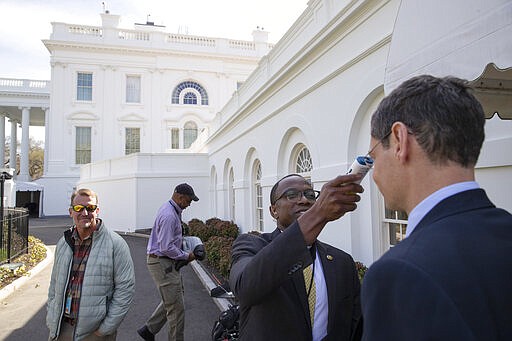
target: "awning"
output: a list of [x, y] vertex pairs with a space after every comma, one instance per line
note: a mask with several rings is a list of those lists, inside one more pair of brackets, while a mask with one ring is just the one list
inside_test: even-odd
[[384, 87], [386, 95], [404, 81], [416, 75], [429, 74], [440, 77], [449, 75], [474, 81], [474, 85], [488, 118], [497, 112], [501, 118], [512, 119], [512, 0], [428, 0], [402, 0], [396, 20], [387, 62]]
[[44, 187], [43, 185], [38, 184], [34, 182], [25, 182], [15, 181], [16, 191], [43, 191]]

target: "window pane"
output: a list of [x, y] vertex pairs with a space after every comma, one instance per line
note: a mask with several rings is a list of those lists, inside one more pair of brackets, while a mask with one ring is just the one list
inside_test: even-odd
[[126, 137], [125, 144], [125, 155], [140, 152], [140, 128], [126, 128], [126, 132], [125, 133]]
[[129, 103], [140, 103], [140, 76], [127, 76], [126, 83], [126, 102]]
[[184, 141], [184, 148], [189, 148], [192, 144], [197, 138], [198, 132], [197, 125], [193, 122], [187, 122], [184, 127], [183, 135]]
[[91, 127], [76, 127], [76, 137], [75, 164], [86, 164], [91, 162]]
[[184, 104], [197, 104], [197, 96], [193, 93], [191, 92], [189, 92], [184, 95]]
[[256, 225], [256, 229], [263, 232], [263, 198], [261, 182], [261, 165], [259, 161], [256, 161], [255, 170], [254, 188], [255, 196], [255, 200], [256, 208], [255, 206]]
[[407, 226], [406, 224], [390, 223], [389, 224], [389, 232], [390, 246], [394, 246], [396, 245], [405, 238], [406, 230]]
[[296, 167], [296, 172], [300, 174], [300, 173], [304, 173], [311, 172], [312, 168], [313, 168], [312, 163], [312, 161], [309, 150], [305, 147], [303, 147], [299, 153], [297, 158]]
[[92, 73], [78, 73], [77, 76], [77, 100], [86, 101], [92, 101]]
[[171, 131], [171, 149], [179, 149], [179, 129], [177, 128], [172, 128]]

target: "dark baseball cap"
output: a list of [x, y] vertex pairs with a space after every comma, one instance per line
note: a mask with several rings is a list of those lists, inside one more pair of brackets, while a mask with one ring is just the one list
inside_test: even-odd
[[193, 188], [189, 185], [187, 183], [184, 183], [177, 185], [175, 189], [175, 192], [181, 194], [191, 196], [193, 201], [198, 201], [199, 199], [195, 194]]

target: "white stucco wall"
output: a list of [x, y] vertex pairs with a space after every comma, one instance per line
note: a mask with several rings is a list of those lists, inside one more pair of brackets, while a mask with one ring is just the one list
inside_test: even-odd
[[100, 216], [109, 227], [117, 231], [130, 232], [137, 230], [151, 227], [157, 210], [165, 201], [170, 199], [176, 185], [186, 182], [192, 186], [200, 200], [194, 203], [183, 212], [182, 219], [186, 222], [196, 217], [201, 219], [210, 218], [204, 212], [208, 212], [209, 198], [208, 184], [209, 180], [207, 154], [177, 153], [165, 153], [153, 154], [136, 153], [127, 156], [95, 163], [82, 167], [80, 180], [76, 188], [91, 188], [99, 195]]

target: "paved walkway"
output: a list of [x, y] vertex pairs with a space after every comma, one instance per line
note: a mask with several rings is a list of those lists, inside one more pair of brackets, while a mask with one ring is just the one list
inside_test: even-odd
[[[66, 228], [71, 225], [71, 218], [63, 216], [59, 217], [42, 218], [30, 220], [30, 234], [40, 239], [47, 245], [49, 257], [32, 271], [30, 276], [17, 281], [12, 285], [0, 291], [0, 340], [47, 340], [48, 331], [45, 323], [47, 294], [53, 261], [53, 253], [56, 243]], [[185, 341], [210, 341], [210, 333], [214, 322], [218, 317], [220, 311], [226, 309], [229, 304], [229, 300], [223, 299], [211, 298], [209, 294], [211, 288], [216, 286], [198, 262], [194, 262], [182, 269], [185, 291], [186, 320], [185, 327]], [[122, 235], [129, 245], [134, 263], [136, 280], [136, 290], [132, 306], [125, 319], [119, 328], [117, 339], [121, 341], [142, 340], [136, 333], [136, 329], [141, 326], [157, 305], [159, 301], [157, 290], [147, 270], [145, 262], [145, 252], [147, 241], [147, 236], [142, 234], [127, 234]], [[165, 327], [156, 337], [157, 341], [167, 340], [167, 332]]]

